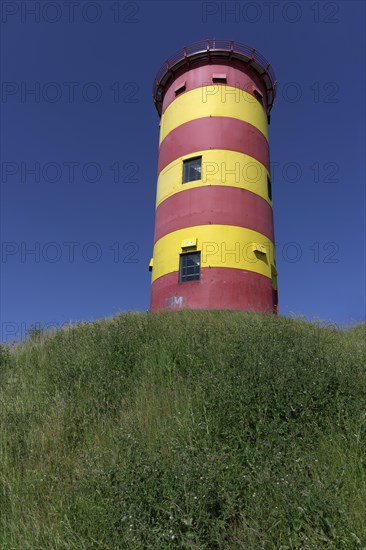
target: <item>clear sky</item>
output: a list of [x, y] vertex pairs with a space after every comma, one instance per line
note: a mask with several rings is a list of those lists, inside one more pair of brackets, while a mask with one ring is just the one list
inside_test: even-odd
[[94, 320], [130, 310], [146, 311], [149, 307], [150, 279], [148, 264], [152, 253], [158, 146], [159, 119], [152, 100], [152, 80], [165, 59], [185, 45], [204, 38], [233, 39], [257, 48], [273, 64], [279, 84], [270, 124], [270, 138], [280, 314], [298, 314], [342, 324], [365, 320], [365, 5], [364, 1], [330, 2], [198, 2], [47, 1], [35, 2], [29, 0], [1, 2], [1, 340], [21, 337], [31, 324], [55, 325], [82, 320]]

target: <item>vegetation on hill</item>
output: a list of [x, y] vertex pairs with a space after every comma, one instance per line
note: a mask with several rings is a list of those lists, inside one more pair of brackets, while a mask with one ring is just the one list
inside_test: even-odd
[[347, 330], [334, 330], [300, 320], [255, 314], [220, 311], [200, 312], [184, 311], [157, 314], [129, 313], [105, 321], [75, 325], [51, 335], [35, 333], [24, 344], [9, 351], [0, 347], [0, 547], [4, 549], [153, 549], [176, 548], [199, 549], [366, 549], [366, 324]]

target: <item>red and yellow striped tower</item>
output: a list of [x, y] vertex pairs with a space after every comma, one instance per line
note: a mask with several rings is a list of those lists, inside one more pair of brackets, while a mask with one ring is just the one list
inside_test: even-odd
[[232, 41], [206, 40], [185, 48], [166, 61], [156, 77], [153, 92], [155, 104], [161, 117], [154, 250], [150, 266], [152, 272], [151, 311], [167, 309], [223, 309], [266, 312], [277, 312], [277, 276], [274, 253], [274, 239], [268, 137], [269, 114], [275, 97], [276, 83], [274, 73], [268, 62], [252, 48]]

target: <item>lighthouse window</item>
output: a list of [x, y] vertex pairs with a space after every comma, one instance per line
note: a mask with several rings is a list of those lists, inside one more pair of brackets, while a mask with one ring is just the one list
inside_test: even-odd
[[227, 75], [224, 73], [213, 73], [212, 76], [212, 80], [213, 82], [217, 82], [226, 83], [227, 81]]
[[174, 89], [175, 95], [177, 95], [185, 91], [186, 87], [186, 81], [182, 82]]
[[267, 178], [267, 191], [269, 199], [272, 200], [272, 190], [271, 179], [268, 175]]
[[196, 280], [200, 280], [200, 252], [195, 252], [193, 253], [184, 253], [180, 255], [179, 280], [179, 282], [184, 282]]
[[183, 161], [183, 183], [187, 183], [193, 181], [201, 180], [202, 166], [202, 156], [198, 157], [187, 159]]

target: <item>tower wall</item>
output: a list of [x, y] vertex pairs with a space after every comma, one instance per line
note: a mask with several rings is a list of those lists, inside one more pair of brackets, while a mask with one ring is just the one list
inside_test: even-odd
[[166, 309], [224, 309], [267, 312], [277, 312], [277, 274], [275, 264], [274, 239], [268, 135], [268, 120], [275, 93], [273, 78], [256, 59], [254, 54], [247, 56], [242, 52], [235, 57], [235, 45], [230, 43], [231, 51], [219, 49], [208, 41], [208, 49], [195, 59], [196, 52], [185, 53], [183, 65], [176, 61], [160, 73], [155, 88], [155, 99], [161, 118], [160, 128], [156, 214], [152, 268], [151, 311]]

